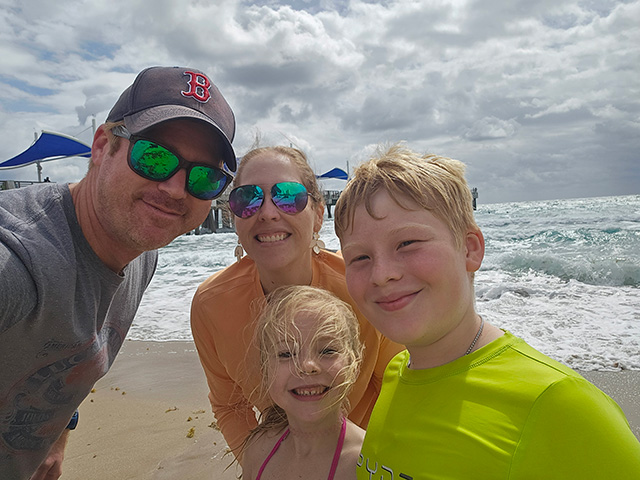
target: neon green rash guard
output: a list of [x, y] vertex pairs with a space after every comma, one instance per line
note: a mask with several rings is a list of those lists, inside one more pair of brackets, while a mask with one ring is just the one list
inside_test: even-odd
[[537, 351], [507, 331], [504, 336], [471, 354], [439, 367], [421, 370], [407, 369], [408, 351], [401, 352], [389, 363], [384, 376], [382, 390], [373, 411], [358, 463], [357, 476], [358, 480], [425, 479], [546, 479], [640, 479], [640, 446], [619, 406], [609, 397], [574, 371]]

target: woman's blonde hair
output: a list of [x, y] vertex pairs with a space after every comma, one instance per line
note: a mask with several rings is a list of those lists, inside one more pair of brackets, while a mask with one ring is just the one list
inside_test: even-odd
[[[332, 385], [334, 389], [342, 389], [335, 403], [340, 405], [345, 415], [349, 412], [348, 394], [359, 373], [363, 352], [363, 346], [360, 340], [358, 320], [351, 307], [328, 291], [313, 286], [281, 286], [266, 297], [266, 304], [257, 321], [255, 333], [255, 341], [259, 349], [262, 378], [258, 396], [269, 401], [270, 405], [261, 412], [259, 425], [250, 433], [247, 442], [257, 434], [270, 429], [280, 430], [288, 424], [285, 411], [268, 399], [268, 391], [273, 382], [274, 365], [279, 359], [278, 355], [284, 343], [291, 352], [299, 351], [300, 335], [296, 322], [302, 314], [318, 323], [311, 343], [317, 338], [330, 339], [330, 348], [345, 359], [341, 373], [342, 381], [339, 385]], [[298, 357], [294, 355], [294, 362], [299, 361]]]
[[362, 204], [374, 219], [371, 203], [374, 195], [381, 190], [387, 191], [392, 199], [402, 208], [409, 209], [402, 200], [406, 198], [413, 200], [416, 204], [432, 213], [449, 227], [457, 247], [461, 248], [469, 231], [479, 230], [473, 215], [472, 196], [464, 175], [465, 165], [459, 161], [431, 154], [421, 155], [400, 144], [396, 144], [384, 151], [379, 148], [375, 156], [365, 163], [359, 166], [341, 194], [334, 208], [334, 225], [337, 236], [341, 239], [348, 228], [352, 228], [356, 208]]

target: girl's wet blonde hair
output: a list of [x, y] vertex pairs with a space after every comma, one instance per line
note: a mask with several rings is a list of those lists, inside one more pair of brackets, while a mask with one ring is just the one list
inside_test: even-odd
[[337, 201], [334, 211], [334, 224], [336, 235], [341, 239], [347, 229], [352, 228], [356, 208], [360, 205], [364, 205], [368, 213], [373, 217], [371, 202], [374, 195], [381, 190], [386, 191], [401, 208], [410, 209], [402, 200], [408, 198], [424, 209], [429, 211], [448, 226], [458, 248], [463, 247], [467, 232], [479, 230], [474, 218], [472, 195], [464, 176], [465, 166], [462, 162], [432, 154], [422, 155], [413, 151], [401, 144], [396, 144], [385, 150], [379, 147], [373, 158], [358, 167]]
[[[269, 398], [268, 391], [273, 382], [273, 376], [276, 362], [284, 344], [290, 352], [299, 352], [300, 332], [295, 322], [302, 316], [317, 322], [317, 329], [310, 343], [319, 338], [330, 339], [328, 346], [344, 358], [344, 367], [340, 373], [342, 377], [341, 383], [331, 387], [342, 390], [335, 403], [340, 405], [346, 417], [349, 410], [348, 394], [359, 373], [363, 352], [363, 346], [360, 340], [358, 320], [351, 307], [331, 293], [319, 288], [307, 286], [288, 286], [278, 288], [266, 297], [266, 304], [257, 321], [255, 333], [255, 341], [259, 349], [262, 380], [257, 395], [265, 400]], [[269, 399], [270, 406], [261, 412], [259, 425], [250, 433], [247, 442], [259, 433], [272, 429], [281, 430], [288, 424], [286, 413]], [[294, 356], [294, 362], [298, 360], [298, 356]], [[300, 365], [295, 365], [299, 372]]]

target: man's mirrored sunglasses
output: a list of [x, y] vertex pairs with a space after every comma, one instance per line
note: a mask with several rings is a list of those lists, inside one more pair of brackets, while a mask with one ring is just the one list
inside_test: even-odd
[[187, 174], [185, 188], [188, 193], [201, 200], [211, 200], [220, 196], [233, 179], [232, 175], [212, 165], [189, 162], [158, 143], [130, 133], [123, 125], [112, 128], [113, 135], [130, 140], [128, 156], [128, 163], [131, 169], [140, 176], [153, 181], [162, 182], [167, 180], [177, 173], [180, 169], [186, 169]]
[[[304, 185], [296, 182], [281, 182], [273, 185], [270, 192], [272, 202], [283, 212], [290, 215], [297, 214], [304, 210], [308, 202], [308, 193]], [[259, 185], [244, 185], [234, 188], [229, 195], [229, 205], [231, 210], [237, 217], [244, 218], [248, 218], [256, 214], [264, 202], [264, 191]]]

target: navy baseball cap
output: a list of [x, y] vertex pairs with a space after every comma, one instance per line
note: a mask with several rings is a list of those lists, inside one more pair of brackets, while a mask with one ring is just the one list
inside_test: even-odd
[[224, 163], [231, 172], [236, 171], [236, 157], [231, 143], [235, 134], [235, 117], [230, 107], [218, 89], [204, 73], [196, 69], [180, 67], [150, 67], [139, 73], [132, 85], [124, 91], [106, 118], [108, 122], [124, 121], [126, 129], [132, 134], [139, 134], [148, 128], [168, 120], [184, 118], [198, 119], [211, 125], [224, 146]]

